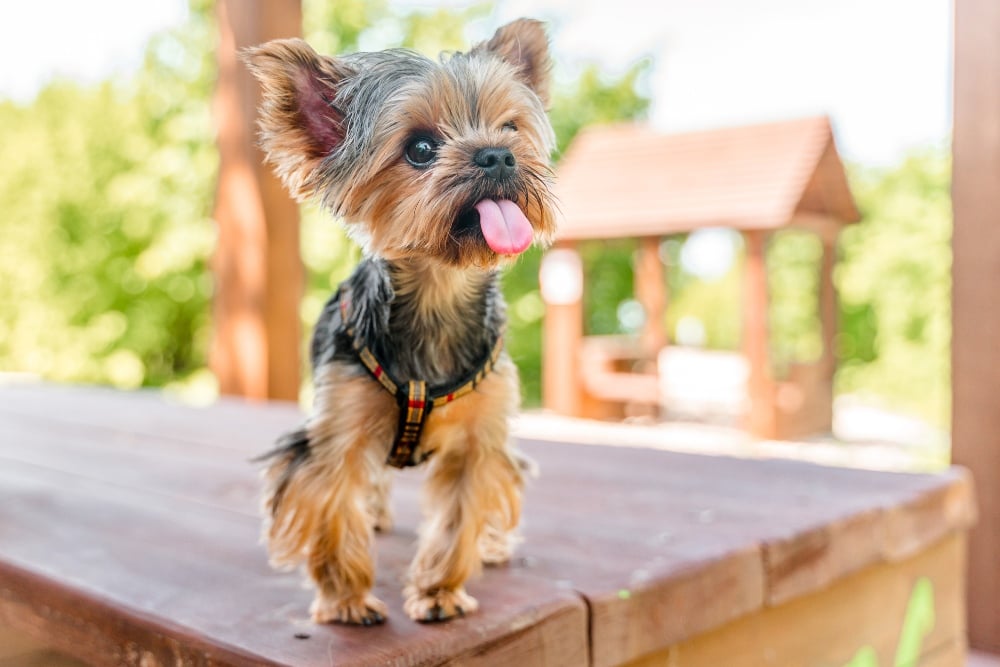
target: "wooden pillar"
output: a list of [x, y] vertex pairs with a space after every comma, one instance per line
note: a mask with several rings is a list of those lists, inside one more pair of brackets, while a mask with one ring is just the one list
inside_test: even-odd
[[258, 85], [238, 57], [238, 49], [274, 39], [301, 35], [301, 9], [299, 0], [218, 0], [218, 79], [214, 100], [220, 162], [214, 217], [218, 225], [218, 242], [213, 261], [215, 288], [213, 308], [214, 331], [209, 361], [223, 393], [258, 398], [297, 399], [299, 390], [301, 331], [299, 321], [299, 304], [303, 288], [303, 272], [299, 252], [299, 222], [297, 206], [284, 191], [256, 144], [256, 110], [260, 97]]
[[542, 381], [543, 407], [565, 416], [583, 416], [582, 383], [580, 360], [583, 337], [583, 302], [582, 298], [583, 276], [580, 257], [571, 246], [565, 245], [549, 252], [543, 259], [540, 273], [541, 293], [546, 306], [543, 329]]
[[975, 478], [979, 504], [979, 522], [970, 535], [968, 587], [969, 636], [972, 647], [1000, 653], [1000, 299], [1000, 97], [1000, 3], [995, 0], [957, 0], [955, 4], [954, 119], [953, 144], [953, 336], [952, 341], [953, 427], [953, 462], [969, 467]]
[[821, 260], [819, 280], [818, 313], [820, 321], [823, 349], [821, 362], [823, 366], [824, 377], [832, 381], [836, 368], [837, 356], [835, 346], [836, 337], [838, 326], [838, 299], [833, 277], [837, 251], [835, 238], [831, 240], [821, 237], [823, 250]]
[[743, 326], [743, 349], [749, 368], [748, 386], [749, 410], [747, 417], [748, 430], [754, 435], [761, 438], [774, 438], [776, 434], [775, 391], [770, 364], [768, 315], [769, 305], [766, 263], [766, 233], [762, 231], [748, 231], [744, 233], [745, 247], [745, 257], [742, 312]]
[[635, 260], [634, 273], [634, 290], [637, 301], [642, 305], [645, 315], [645, 321], [641, 336], [641, 345], [644, 357], [655, 362], [659, 352], [667, 343], [667, 338], [664, 321], [667, 304], [667, 293], [664, 266], [659, 254], [660, 239], [656, 237], [643, 237], [640, 241]]

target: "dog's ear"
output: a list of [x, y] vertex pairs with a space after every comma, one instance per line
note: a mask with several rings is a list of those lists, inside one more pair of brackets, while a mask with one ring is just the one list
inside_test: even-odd
[[542, 23], [531, 19], [518, 19], [499, 28], [491, 39], [475, 47], [472, 52], [490, 52], [503, 59], [514, 67], [520, 79], [536, 93], [547, 108], [549, 103], [549, 85], [551, 64], [549, 54], [548, 39]]
[[295, 197], [302, 199], [315, 193], [317, 169], [322, 161], [344, 141], [344, 116], [335, 104], [336, 91], [343, 81], [355, 72], [339, 59], [321, 56], [300, 38], [269, 41], [261, 46], [245, 49], [241, 54], [249, 69], [262, 84], [262, 99], [259, 122], [261, 145], [278, 174]]

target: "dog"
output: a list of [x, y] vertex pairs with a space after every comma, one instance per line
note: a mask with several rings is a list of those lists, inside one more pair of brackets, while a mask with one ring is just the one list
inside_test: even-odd
[[548, 116], [550, 55], [544, 26], [523, 18], [500, 28], [488, 42], [434, 60], [401, 48], [327, 58], [298, 39], [276, 40], [245, 51], [245, 61], [262, 86], [259, 128], [262, 149], [285, 186], [297, 200], [316, 199], [340, 221], [363, 250], [363, 260], [327, 303], [315, 328], [310, 349], [316, 400], [306, 421], [265, 456], [265, 536], [273, 565], [286, 568], [304, 564], [317, 590], [311, 609], [313, 621], [371, 625], [385, 621], [387, 606], [372, 594], [374, 530], [389, 530], [392, 521], [388, 499], [391, 470], [427, 463], [423, 525], [403, 593], [405, 614], [420, 622], [436, 622], [475, 611], [479, 604], [464, 588], [484, 563], [505, 562], [514, 547], [527, 463], [508, 441], [508, 422], [520, 405], [518, 370], [504, 349], [505, 304], [498, 283], [500, 269], [533, 243], [548, 244], [556, 227], [550, 160], [555, 138]]

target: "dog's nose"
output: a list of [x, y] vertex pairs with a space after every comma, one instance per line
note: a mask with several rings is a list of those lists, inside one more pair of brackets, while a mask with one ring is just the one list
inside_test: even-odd
[[473, 160], [477, 166], [481, 168], [490, 176], [495, 179], [501, 179], [513, 175], [516, 165], [516, 161], [513, 154], [510, 149], [497, 147], [489, 147], [480, 149], [474, 156]]

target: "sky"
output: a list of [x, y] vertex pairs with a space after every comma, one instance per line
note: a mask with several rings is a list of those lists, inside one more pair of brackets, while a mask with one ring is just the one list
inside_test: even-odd
[[[482, 37], [503, 21], [525, 15], [550, 20], [555, 57], [564, 76], [584, 62], [595, 61], [610, 73], [619, 73], [638, 59], [650, 57], [654, 64], [642, 86], [652, 99], [650, 123], [666, 131], [680, 131], [828, 113], [832, 118], [841, 152], [852, 162], [875, 165], [893, 164], [912, 149], [946, 142], [951, 124], [951, 0], [596, 0], [498, 0], [490, 25], [471, 26], [472, 37]], [[57, 76], [91, 82], [134, 69], [140, 63], [144, 44], [152, 33], [184, 22], [185, 0], [87, 0], [35, 0], [29, 3], [0, 0], [0, 96], [29, 100], [45, 82]], [[397, 5], [410, 8], [468, 4], [468, 0], [394, 0]]]

